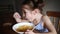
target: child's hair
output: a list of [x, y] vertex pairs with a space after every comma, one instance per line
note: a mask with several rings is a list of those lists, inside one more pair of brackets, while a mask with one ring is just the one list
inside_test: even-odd
[[22, 7], [25, 5], [29, 5], [31, 9], [33, 9], [37, 8], [41, 10], [42, 12], [42, 7], [44, 7], [44, 1], [42, 0], [24, 0], [22, 3]]
[[33, 9], [34, 5], [32, 1], [30, 0], [25, 0], [24, 2], [23, 0], [22, 7], [25, 5], [27, 5], [31, 8], [29, 9]]
[[43, 9], [42, 9], [44, 6], [45, 5], [43, 0], [32, 0], [32, 1], [34, 5], [34, 9], [37, 8], [41, 11], [39, 12], [42, 13]]
[[44, 7], [44, 3], [43, 5], [44, 1], [42, 0], [25, 0], [23, 1], [21, 6], [24, 7], [22, 6], [27, 5], [31, 8], [29, 9], [31, 9], [35, 10], [33, 9], [38, 8], [41, 12], [42, 14], [42, 7]]

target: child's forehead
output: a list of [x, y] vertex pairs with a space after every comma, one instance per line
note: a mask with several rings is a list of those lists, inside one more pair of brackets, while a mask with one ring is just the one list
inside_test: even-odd
[[29, 9], [31, 7], [28, 5], [24, 5], [23, 8]]
[[24, 6], [23, 4], [23, 9], [25, 9], [32, 10], [33, 8], [33, 7], [27, 4], [25, 4]]

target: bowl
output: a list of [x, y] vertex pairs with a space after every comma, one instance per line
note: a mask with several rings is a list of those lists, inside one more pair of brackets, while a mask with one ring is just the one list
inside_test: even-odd
[[24, 34], [22, 33], [26, 32], [27, 29], [32, 30], [34, 26], [34, 24], [33, 23], [25, 22], [20, 22], [22, 23], [18, 23], [14, 25], [13, 25], [12, 29], [16, 32], [20, 34]]

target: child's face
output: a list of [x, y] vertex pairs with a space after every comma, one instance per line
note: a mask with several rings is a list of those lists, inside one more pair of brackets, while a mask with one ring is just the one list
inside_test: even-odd
[[24, 12], [23, 10], [23, 17], [25, 17], [25, 19], [29, 19], [27, 20], [31, 19], [31, 10], [29, 5], [24, 5], [23, 8]]
[[32, 21], [33, 21], [34, 17], [32, 15], [32, 11], [29, 5], [25, 5], [23, 6], [24, 14], [23, 14], [27, 20]]
[[40, 10], [36, 9], [35, 10], [31, 10], [31, 8], [27, 5], [25, 5], [24, 8], [23, 8], [25, 13], [24, 14], [26, 19], [30, 21], [33, 21], [38, 15], [36, 14], [38, 14]]

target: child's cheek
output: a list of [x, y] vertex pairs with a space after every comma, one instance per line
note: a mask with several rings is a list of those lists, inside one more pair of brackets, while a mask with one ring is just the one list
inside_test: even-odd
[[26, 16], [27, 19], [31, 19], [32, 17], [33, 16], [29, 13], [27, 13]]

